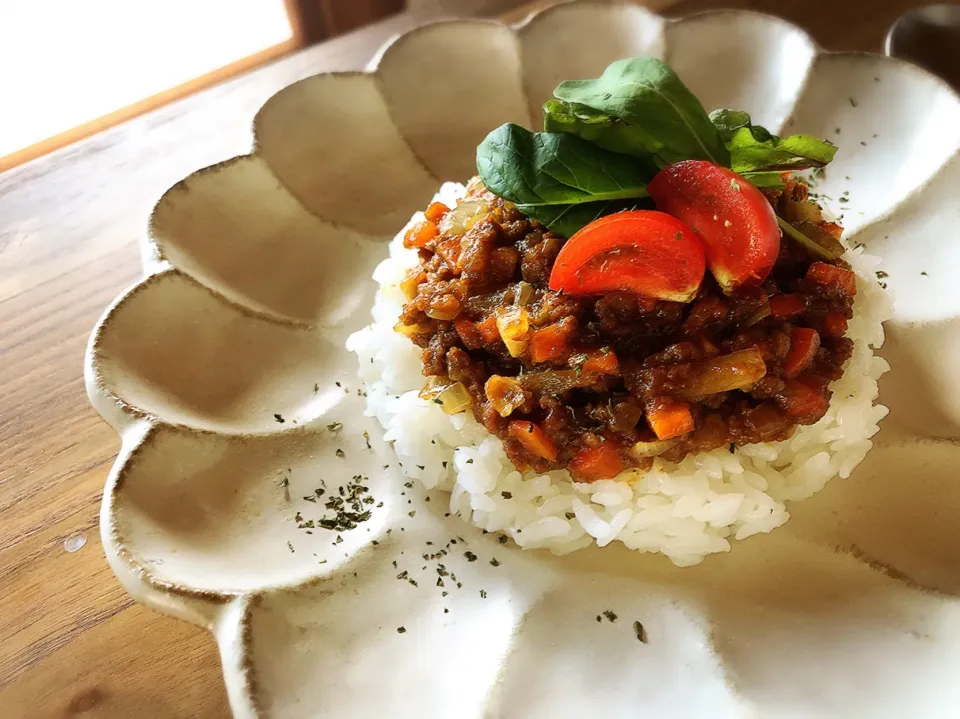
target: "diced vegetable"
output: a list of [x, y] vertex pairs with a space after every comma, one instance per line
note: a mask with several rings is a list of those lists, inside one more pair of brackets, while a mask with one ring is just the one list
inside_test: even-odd
[[408, 337], [429, 332], [432, 329], [430, 324], [415, 324], [409, 325], [399, 322], [394, 327], [394, 331]]
[[754, 314], [750, 316], [744, 324], [747, 327], [751, 327], [771, 315], [771, 308], [770, 308], [769, 302], [763, 304]]
[[419, 249], [425, 247], [432, 240], [438, 236], [439, 232], [437, 225], [429, 220], [425, 220], [416, 224], [409, 228], [404, 236], [403, 244], [407, 249], [415, 248]]
[[471, 404], [471, 398], [467, 389], [461, 382], [451, 383], [447, 380], [435, 377], [431, 377], [426, 386], [420, 391], [419, 396], [424, 399], [437, 401], [445, 413], [450, 415], [457, 414], [469, 408]]
[[763, 194], [746, 179], [728, 169], [704, 160], [690, 160], [669, 165], [658, 173], [648, 186], [648, 191], [659, 209], [676, 217], [694, 229], [705, 247], [707, 265], [723, 290], [729, 294], [740, 286], [761, 284], [769, 274], [778, 256], [780, 244], [780, 233], [772, 206]]
[[826, 413], [828, 406], [827, 400], [820, 391], [801, 382], [790, 378], [785, 384], [784, 388], [777, 397], [778, 405], [789, 415], [798, 422], [805, 424], [811, 424], [817, 421]]
[[689, 377], [677, 391], [683, 398], [693, 401], [698, 401], [703, 398], [716, 393], [738, 389], [753, 384], [766, 374], [766, 366], [760, 349], [752, 347], [747, 349], [720, 356], [692, 364]]
[[517, 285], [515, 296], [516, 296], [515, 303], [520, 306], [524, 306], [529, 304], [534, 295], [534, 291], [532, 285], [525, 281], [520, 281]]
[[500, 335], [497, 324], [496, 317], [491, 316], [476, 325], [485, 343], [494, 343], [500, 340]]
[[705, 270], [704, 247], [689, 226], [665, 213], [646, 210], [633, 210], [608, 215], [585, 226], [570, 238], [560, 251], [550, 275], [549, 286], [551, 290], [578, 295], [625, 291], [647, 297], [682, 302], [690, 301], [699, 287]]
[[529, 342], [529, 318], [526, 311], [522, 307], [513, 306], [508, 308], [499, 310], [496, 317], [496, 323], [500, 336], [512, 357], [518, 357], [526, 352]]
[[425, 313], [431, 318], [444, 321], [454, 320], [459, 315], [461, 308], [461, 303], [453, 294], [447, 294], [431, 300], [428, 308]]
[[467, 200], [461, 202], [444, 216], [440, 223], [439, 228], [441, 232], [457, 235], [464, 235], [477, 221], [489, 213], [489, 207], [486, 202], [479, 200]]
[[607, 348], [587, 353], [587, 360], [581, 365], [584, 372], [600, 374], [616, 374], [619, 370], [619, 362], [614, 350]]
[[436, 223], [440, 222], [444, 215], [450, 211], [450, 208], [441, 202], [432, 202], [427, 208], [424, 214], [427, 220]]
[[556, 446], [539, 425], [528, 421], [515, 420], [510, 422], [508, 430], [510, 435], [522, 444], [525, 449], [532, 455], [551, 461], [556, 461], [558, 454]]
[[694, 422], [690, 407], [686, 402], [679, 401], [666, 397], [655, 399], [647, 410], [647, 421], [659, 440], [666, 440], [677, 437], [690, 432], [694, 430]]
[[421, 272], [413, 272], [400, 282], [399, 288], [408, 301], [413, 299], [417, 296], [419, 285], [424, 279]]
[[616, 477], [628, 467], [615, 442], [605, 441], [594, 447], [583, 449], [573, 456], [569, 464], [569, 469], [575, 480], [589, 482]]
[[832, 293], [852, 297], [856, 295], [856, 287], [855, 274], [850, 270], [819, 262], [814, 262], [808, 269], [804, 279], [804, 283], [823, 287]]
[[769, 302], [772, 317], [777, 320], [785, 320], [802, 313], [806, 308], [806, 300], [804, 295], [800, 294], [782, 294], [771, 298]]
[[659, 440], [651, 442], [647, 442], [641, 441], [634, 444], [630, 451], [632, 455], [638, 458], [646, 458], [660, 456], [676, 445], [679, 440], [675, 438], [673, 439]]
[[824, 333], [830, 337], [837, 338], [844, 336], [848, 328], [848, 322], [845, 316], [839, 312], [830, 312], [823, 316], [822, 324]]
[[571, 317], [567, 317], [557, 322], [538, 329], [531, 329], [529, 350], [531, 363], [539, 363], [564, 360], [570, 351], [570, 339], [576, 331], [576, 321]]
[[820, 344], [819, 334], [815, 330], [801, 327], [793, 327], [791, 331], [791, 345], [784, 364], [784, 372], [786, 377], [794, 377], [808, 368], [815, 356]]
[[486, 381], [484, 390], [487, 398], [495, 410], [503, 417], [507, 417], [515, 410], [523, 405], [527, 398], [527, 394], [516, 379], [492, 374]]

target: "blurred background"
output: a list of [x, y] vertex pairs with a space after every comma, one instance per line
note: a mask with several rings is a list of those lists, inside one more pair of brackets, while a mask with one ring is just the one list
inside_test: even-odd
[[427, 18], [439, 15], [490, 14], [521, 3], [513, 0], [164, 0], [3, 0], [0, 4], [0, 27], [4, 30], [0, 44], [0, 103], [5, 109], [0, 118], [0, 170], [7, 169], [137, 115], [306, 46], [334, 37], [400, 13], [413, 13]]
[[[515, 7], [519, 13], [550, 3], [522, 0], [163, 0], [3, 0], [0, 4], [0, 105], [0, 171], [16, 166], [140, 114], [311, 45], [402, 14], [425, 20], [442, 16], [498, 15]], [[780, 15], [808, 29], [826, 48], [881, 50], [885, 31], [902, 12], [923, 3], [908, 0], [649, 0], [641, 3], [672, 16], [718, 7], [747, 7]]]

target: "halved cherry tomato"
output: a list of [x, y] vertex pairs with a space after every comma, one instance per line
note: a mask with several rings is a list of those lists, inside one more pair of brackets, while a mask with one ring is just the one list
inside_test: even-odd
[[577, 295], [624, 291], [658, 299], [686, 302], [693, 299], [705, 273], [705, 258], [702, 244], [689, 227], [679, 220], [662, 212], [646, 210], [632, 210], [605, 216], [583, 227], [569, 239], [558, 254], [549, 281], [550, 290]]
[[694, 427], [694, 421], [689, 405], [685, 402], [666, 397], [656, 398], [646, 412], [647, 420], [658, 439], [663, 440], [670, 439], [692, 431]]
[[763, 194], [747, 180], [728, 169], [707, 161], [690, 160], [669, 165], [658, 173], [648, 185], [648, 191], [659, 209], [678, 218], [694, 229], [705, 245], [707, 265], [724, 291], [729, 294], [743, 285], [758, 285], [766, 279], [778, 256], [781, 234], [773, 208]]
[[615, 477], [626, 469], [627, 465], [615, 443], [610, 441], [605, 441], [597, 446], [582, 450], [573, 456], [568, 467], [574, 478], [579, 481], [591, 482]]
[[527, 451], [535, 456], [552, 461], [557, 459], [558, 451], [554, 443], [537, 424], [529, 421], [516, 420], [509, 423], [508, 431], [511, 436], [519, 441]]
[[820, 338], [818, 333], [812, 329], [800, 327], [793, 327], [791, 331], [791, 344], [784, 363], [784, 373], [786, 377], [793, 377], [804, 371], [812, 362], [820, 345]]

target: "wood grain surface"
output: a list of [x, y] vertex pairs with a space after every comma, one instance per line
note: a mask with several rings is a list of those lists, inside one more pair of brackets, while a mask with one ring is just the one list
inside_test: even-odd
[[[384, 40], [415, 25], [416, 18], [404, 13], [364, 30], [303, 51], [251, 73], [144, 116], [0, 176], [0, 718], [90, 717], [131, 718], [229, 717], [215, 643], [203, 630], [136, 606], [117, 583], [105, 561], [97, 530], [102, 485], [120, 444], [116, 435], [90, 408], [83, 389], [82, 358], [89, 331], [109, 301], [141, 275], [137, 243], [151, 205], [165, 189], [191, 171], [250, 149], [249, 122], [262, 102], [285, 85], [318, 72], [362, 67]], [[905, 0], [681, 0], [669, 4], [667, 14], [678, 15], [724, 6], [750, 8], [781, 15], [804, 27], [827, 48], [879, 51], [886, 28], [899, 13], [916, 3]], [[87, 543], [76, 552], [65, 551], [64, 540], [83, 535]], [[525, 8], [507, 15], [512, 21], [529, 11]]]

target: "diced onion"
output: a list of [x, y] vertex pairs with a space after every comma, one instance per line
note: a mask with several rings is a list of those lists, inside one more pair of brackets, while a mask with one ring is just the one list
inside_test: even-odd
[[765, 303], [757, 312], [746, 321], [745, 326], [753, 326], [767, 317], [771, 314], [771, 309], [769, 303]]
[[630, 451], [633, 456], [639, 458], [658, 457], [676, 445], [679, 439], [668, 439], [666, 440], [659, 440], [651, 442], [645, 442], [641, 441], [634, 444]]
[[437, 400], [446, 414], [457, 414], [469, 408], [471, 404], [471, 398], [465, 386], [460, 382], [450, 383], [437, 377], [431, 377], [426, 386], [420, 391], [419, 396], [424, 399]]
[[533, 287], [525, 281], [522, 281], [518, 283], [516, 291], [516, 304], [520, 306], [528, 305], [533, 297], [534, 293]]
[[496, 321], [498, 330], [509, 352], [512, 357], [519, 357], [526, 351], [529, 344], [529, 320], [526, 311], [519, 307], [514, 306], [498, 312]]
[[460, 203], [449, 212], [445, 214], [439, 225], [440, 232], [461, 235], [465, 234], [478, 221], [490, 211], [487, 203], [481, 200], [468, 200]]
[[420, 278], [419, 274], [412, 274], [400, 282], [399, 286], [402, 293], [403, 293], [407, 300], [413, 300], [417, 295], [420, 282]]
[[455, 319], [459, 314], [461, 310], [461, 303], [454, 295], [446, 295], [430, 302], [430, 306], [425, 313], [430, 317], [434, 319], [447, 321]]
[[503, 417], [508, 417], [513, 411], [522, 406], [526, 399], [526, 395], [520, 383], [515, 379], [492, 374], [485, 384], [485, 393], [495, 410]]
[[394, 327], [395, 331], [408, 337], [411, 337], [417, 334], [421, 334], [430, 331], [430, 327], [418, 324], [408, 325], [398, 322]]

